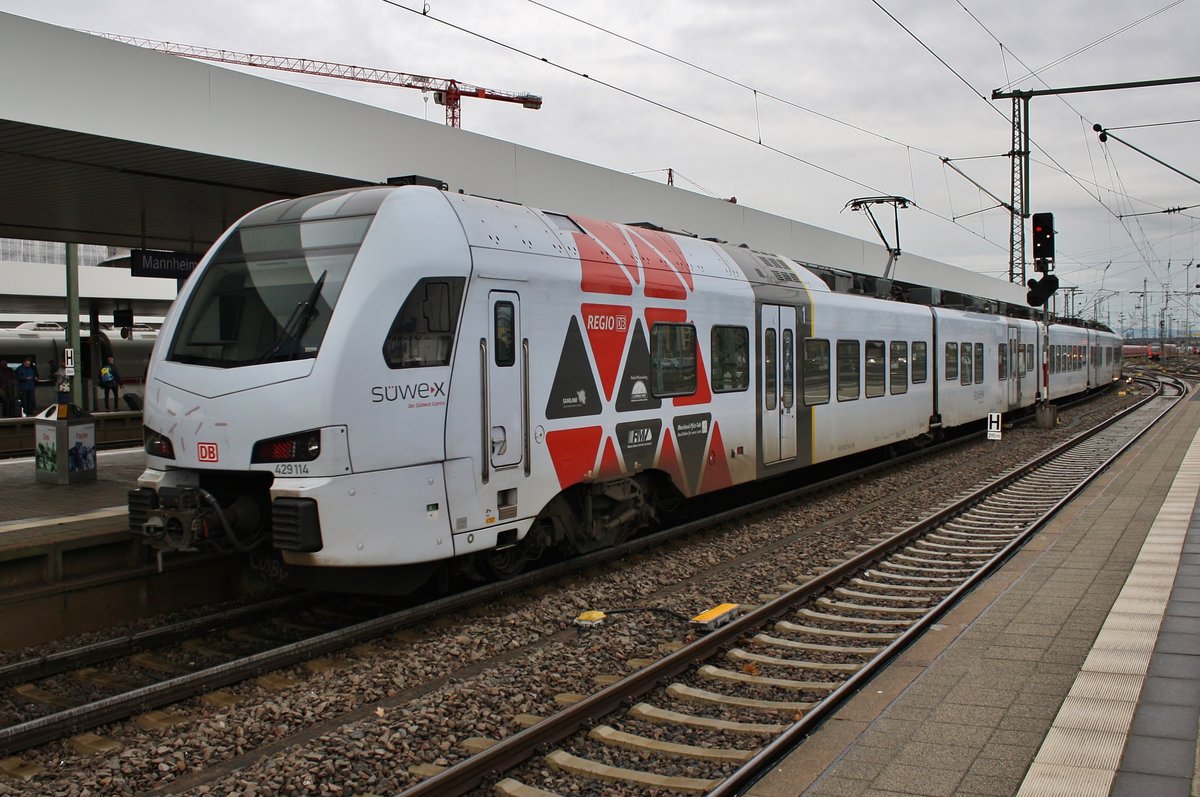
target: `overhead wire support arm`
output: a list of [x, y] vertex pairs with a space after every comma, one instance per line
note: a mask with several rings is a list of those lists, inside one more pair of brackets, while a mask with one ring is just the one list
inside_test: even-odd
[[1005, 92], [998, 89], [994, 89], [991, 96], [993, 100], [1010, 98], [1019, 99], [1024, 99], [1037, 96], [1044, 96], [1101, 91], [1161, 86], [1200, 82], [1200, 76], [1183, 77], [1131, 82], [1060, 88], [1054, 88], [1035, 90], [1017, 90]]
[[942, 157], [941, 160], [944, 165], [948, 166], [978, 189], [998, 203], [997, 207], [1003, 207], [1011, 213], [1016, 212], [1011, 204], [1002, 200], [964, 172], [955, 165], [950, 158]]
[[[1106, 143], [1108, 138], [1112, 138], [1162, 166], [1196, 183], [1200, 183], [1196, 178], [1189, 175], [1117, 136], [1104, 128], [1098, 123], [1093, 125], [1093, 130], [1099, 134], [1099, 139], [1101, 143]], [[1171, 212], [1171, 209], [1169, 209], [1163, 212]]]

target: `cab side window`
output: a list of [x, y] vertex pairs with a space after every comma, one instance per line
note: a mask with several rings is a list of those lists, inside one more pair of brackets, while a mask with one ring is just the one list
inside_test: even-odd
[[449, 365], [451, 357], [465, 284], [464, 277], [432, 277], [420, 280], [406, 298], [393, 322], [382, 347], [383, 358], [389, 368], [398, 369]]

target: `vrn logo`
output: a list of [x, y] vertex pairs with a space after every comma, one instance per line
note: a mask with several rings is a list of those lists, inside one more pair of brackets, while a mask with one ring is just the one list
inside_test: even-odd
[[371, 389], [372, 403], [419, 400], [423, 400], [446, 397], [444, 383], [431, 383], [423, 382], [413, 384], [376, 386]]

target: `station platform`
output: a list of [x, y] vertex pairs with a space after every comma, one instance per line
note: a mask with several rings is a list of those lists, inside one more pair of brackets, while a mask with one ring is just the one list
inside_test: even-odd
[[1200, 720], [1200, 438], [1200, 395], [1194, 393], [1111, 467], [987, 581], [952, 609], [935, 629], [904, 652], [825, 723], [794, 754], [747, 792], [755, 797], [879, 797], [960, 795], [1198, 797], [1197, 731]]
[[136, 486], [136, 481], [145, 468], [145, 452], [139, 447], [97, 452], [97, 476], [96, 481], [65, 485], [57, 485], [36, 481], [34, 459], [29, 457], [0, 460], [0, 533], [18, 524], [22, 525], [117, 508], [124, 512], [127, 492]]

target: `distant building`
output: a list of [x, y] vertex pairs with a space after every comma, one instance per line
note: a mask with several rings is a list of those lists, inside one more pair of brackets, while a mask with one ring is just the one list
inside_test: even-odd
[[[40, 263], [66, 265], [65, 243], [55, 242], [0, 238], [0, 262]], [[126, 248], [84, 244], [79, 244], [78, 249], [79, 265], [84, 266], [92, 266], [110, 258], [129, 254]]]

